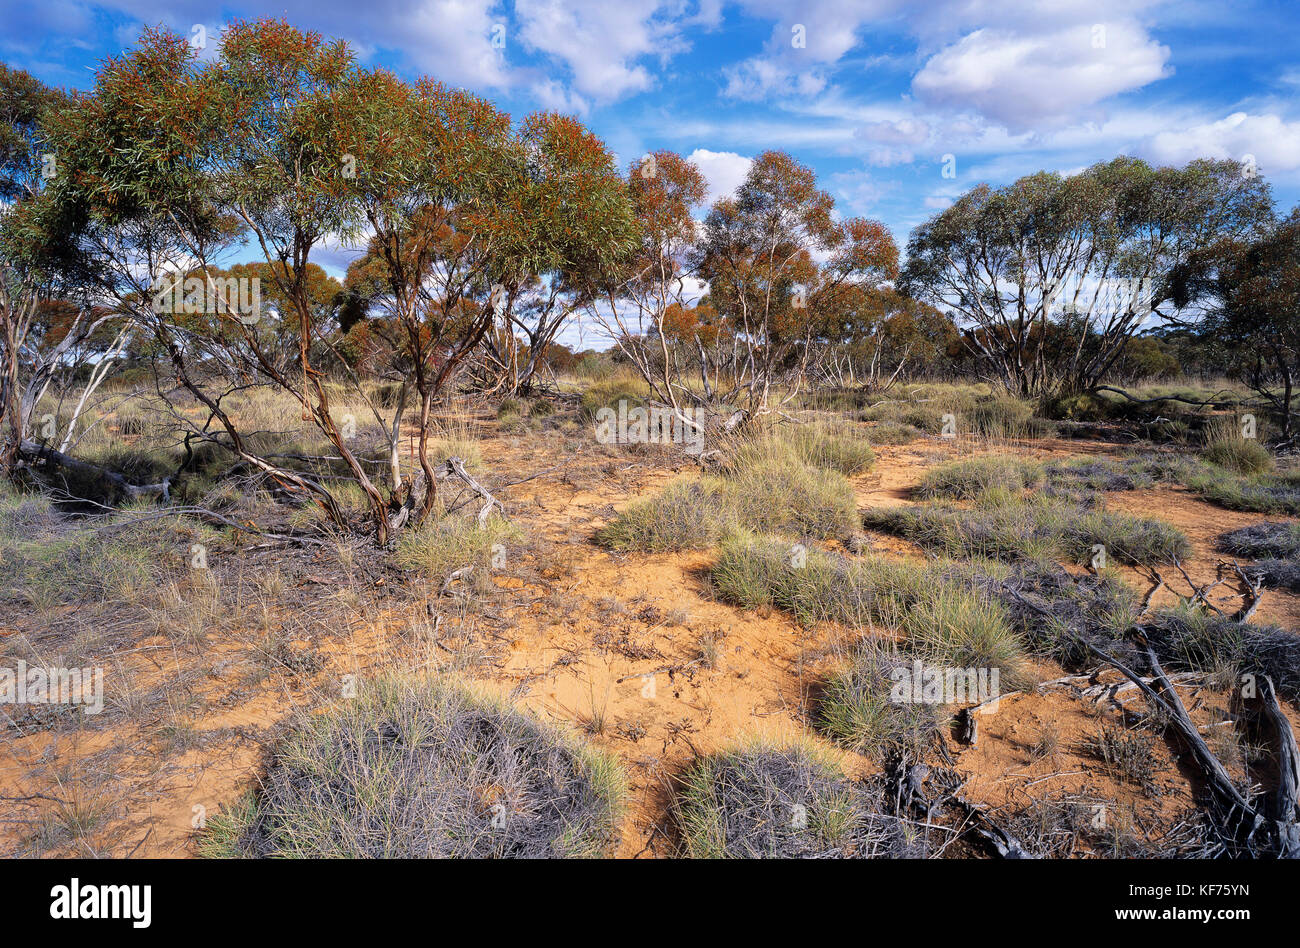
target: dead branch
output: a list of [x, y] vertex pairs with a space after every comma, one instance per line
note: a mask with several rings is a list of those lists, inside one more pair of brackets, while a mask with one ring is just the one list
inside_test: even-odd
[[463, 459], [454, 456], [448, 458], [440, 468], [435, 472], [437, 479], [441, 480], [454, 476], [462, 481], [485, 501], [477, 516], [479, 529], [485, 529], [489, 515], [494, 507], [500, 510], [502, 517], [506, 515], [504, 506], [481, 484], [470, 475], [465, 469]]
[[1188, 714], [1172, 683], [1161, 666], [1154, 650], [1148, 646], [1146, 652], [1153, 674], [1153, 681], [1162, 689], [1160, 694], [1143, 678], [1113, 657], [1088, 643], [1091, 651], [1126, 675], [1142, 692], [1154, 710], [1160, 712], [1182, 739], [1202, 773], [1216, 805], [1214, 814], [1229, 836], [1248, 844], [1261, 821], [1260, 816], [1235, 786], [1223, 765], [1211, 751]]
[[20, 443], [19, 454], [33, 466], [52, 465], [85, 475], [106, 480], [133, 499], [145, 496], [160, 496], [165, 503], [170, 502], [170, 476], [155, 484], [141, 485], [130, 484], [121, 474], [103, 467], [71, 457], [51, 447], [29, 440], [24, 440]]
[[1290, 723], [1281, 709], [1273, 683], [1268, 676], [1261, 676], [1260, 698], [1263, 705], [1263, 716], [1272, 727], [1278, 747], [1278, 781], [1270, 802], [1271, 815], [1280, 858], [1300, 858], [1300, 810], [1296, 801], [1300, 790], [1300, 755]]
[[1255, 612], [1262, 600], [1262, 592], [1263, 578], [1258, 578], [1252, 581], [1242, 569], [1235, 560], [1230, 564], [1243, 585], [1243, 604], [1241, 609], [1232, 617], [1235, 622], [1248, 622]]

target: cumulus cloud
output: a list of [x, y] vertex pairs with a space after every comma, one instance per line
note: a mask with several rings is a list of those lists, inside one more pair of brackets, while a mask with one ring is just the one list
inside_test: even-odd
[[931, 128], [928, 122], [918, 119], [904, 118], [897, 120], [885, 120], [867, 123], [856, 130], [856, 137], [871, 143], [866, 155], [868, 162], [874, 165], [885, 167], [913, 162], [915, 155], [915, 148], [930, 141]]
[[1220, 120], [1157, 132], [1144, 142], [1143, 151], [1158, 162], [1180, 164], [1199, 157], [1225, 158], [1241, 161], [1252, 155], [1261, 174], [1300, 171], [1300, 121], [1287, 121], [1275, 114], [1253, 115], [1238, 111]]
[[687, 17], [682, 4], [658, 0], [516, 0], [515, 11], [523, 41], [529, 48], [544, 53], [564, 63], [570, 73], [575, 91], [589, 98], [608, 101], [649, 89], [654, 83], [653, 73], [640, 60], [651, 57], [663, 61], [689, 47], [683, 35], [687, 23], [716, 21], [721, 7], [706, 3], [695, 18]]
[[710, 205], [720, 198], [732, 196], [737, 188], [742, 184], [752, 163], [752, 159], [733, 152], [716, 152], [701, 148], [693, 150], [686, 158], [697, 165], [706, 178], [709, 189], [705, 204]]
[[860, 43], [863, 27], [869, 20], [892, 7], [894, 3], [859, 0], [807, 0], [793, 7], [785, 0], [743, 0], [742, 6], [753, 16], [777, 20], [762, 53], [725, 69], [726, 85], [723, 94], [736, 98], [756, 100], [771, 96], [815, 96], [827, 87], [829, 69]]
[[722, 70], [727, 81], [723, 95], [734, 98], [757, 101], [774, 96], [810, 98], [824, 91], [827, 81], [824, 70], [812, 69], [802, 72], [793, 71], [784, 63], [761, 57], [755, 57]]
[[1172, 74], [1167, 66], [1170, 50], [1149, 37], [1135, 22], [1107, 24], [1098, 46], [1092, 26], [1074, 26], [1039, 35], [1026, 35], [1010, 30], [978, 29], [932, 56], [912, 81], [913, 92], [932, 104], [975, 110], [1016, 130], [1042, 122], [1081, 121], [1090, 107], [1111, 96], [1143, 86]]
[[556, 112], [584, 114], [588, 111], [590, 104], [587, 100], [568, 89], [559, 81], [553, 78], [545, 78], [534, 83], [531, 87], [533, 97], [543, 109]]
[[415, 68], [450, 84], [475, 88], [507, 88], [510, 84], [509, 69], [503, 50], [492, 47], [493, 27], [506, 25], [507, 19], [497, 0], [368, 0], [361, 9], [354, 0], [280, 0], [271, 12], [239, 0], [226, 4], [205, 0], [102, 0], [102, 5], [134, 17], [142, 24], [163, 24], [188, 35], [195, 23], [204, 25], [212, 37], [230, 17], [271, 15], [284, 18], [300, 28], [317, 30], [330, 37], [344, 37], [364, 53], [379, 47], [400, 51]]
[[856, 170], [834, 174], [831, 178], [830, 192], [849, 214], [855, 216], [870, 216], [877, 204], [886, 192], [887, 188], [875, 180], [866, 171]]

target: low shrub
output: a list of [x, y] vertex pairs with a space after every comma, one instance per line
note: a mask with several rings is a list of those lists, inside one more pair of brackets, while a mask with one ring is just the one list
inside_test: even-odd
[[817, 703], [816, 724], [824, 733], [853, 750], [881, 760], [899, 749], [911, 752], [914, 757], [921, 754], [941, 723], [940, 713], [936, 705], [920, 702], [895, 700], [895, 685], [905, 675], [910, 675], [912, 659], [888, 645], [869, 640], [854, 651], [845, 667], [830, 676]]
[[446, 679], [385, 677], [365, 684], [356, 696], [321, 713], [298, 715], [272, 757], [259, 790], [232, 810], [210, 820], [202, 848], [205, 855], [227, 857], [390, 858], [531, 858], [608, 856], [615, 842], [624, 791], [622, 778], [614, 762], [501, 701]]
[[921, 497], [974, 498], [994, 488], [1014, 493], [1039, 485], [1043, 479], [1043, 469], [1039, 464], [1010, 457], [993, 455], [951, 462], [932, 469], [922, 480], [917, 492]]
[[1278, 588], [1294, 592], [1300, 592], [1300, 558], [1279, 559], [1269, 558], [1260, 560], [1246, 568], [1246, 572], [1255, 576], [1267, 587]]
[[738, 439], [723, 467], [724, 473], [735, 478], [750, 468], [797, 461], [808, 466], [851, 476], [864, 472], [873, 465], [875, 457], [868, 441], [853, 427], [847, 424], [823, 422], [779, 425], [756, 434]]
[[685, 855], [695, 858], [892, 858], [924, 856], [924, 847], [906, 823], [888, 814], [879, 790], [847, 779], [812, 746], [797, 744], [784, 747], [759, 745], [699, 758], [684, 776], [676, 804]]
[[1236, 476], [1219, 471], [1198, 471], [1190, 474], [1183, 483], [1208, 501], [1229, 509], [1273, 515], [1300, 515], [1300, 484], [1290, 475], [1284, 476], [1274, 475]]
[[1262, 522], [1224, 533], [1218, 539], [1218, 548], [1224, 552], [1253, 559], [1276, 558], [1300, 558], [1300, 524], [1280, 522]]
[[799, 459], [808, 465], [852, 476], [866, 472], [874, 464], [875, 456], [868, 441], [856, 430], [850, 426], [816, 423], [791, 427], [785, 436], [789, 441]]
[[720, 480], [718, 489], [731, 522], [737, 526], [763, 532], [818, 539], [849, 535], [856, 527], [856, 503], [852, 486], [844, 476], [836, 472], [807, 465], [795, 459], [776, 459], [747, 466]]
[[584, 413], [590, 418], [595, 418], [598, 411], [602, 408], [610, 408], [617, 412], [620, 401], [625, 401], [629, 409], [635, 407], [646, 407], [649, 403], [649, 389], [642, 379], [625, 374], [619, 374], [613, 376], [596, 380], [584, 388], [581, 397], [581, 406]]
[[134, 505], [108, 516], [62, 521], [42, 499], [18, 495], [0, 505], [0, 600], [22, 602], [40, 609], [59, 604], [120, 602], [138, 605], [152, 601], [169, 578], [188, 569], [193, 543], [214, 544], [217, 532], [182, 515], [140, 516], [153, 508]]
[[1094, 667], [1096, 659], [1088, 649], [1089, 644], [1116, 653], [1142, 610], [1136, 593], [1125, 582], [1107, 573], [1073, 576], [1051, 560], [1022, 562], [1000, 575], [990, 574], [985, 566], [973, 581], [984, 595], [1001, 604], [1011, 627], [1032, 652], [1051, 658], [1070, 668]]
[[972, 589], [947, 585], [937, 587], [934, 594], [922, 598], [908, 610], [902, 626], [908, 648], [931, 665], [946, 668], [998, 670], [1000, 686], [1009, 690], [1019, 687], [1026, 679], [1022, 642], [1007, 621], [1007, 616], [1001, 605], [979, 595]]
[[1182, 606], [1161, 611], [1144, 623], [1145, 634], [1163, 663], [1174, 669], [1184, 669], [1209, 673], [1219, 678], [1225, 687], [1239, 686], [1243, 674], [1266, 674], [1273, 680], [1279, 695], [1294, 699], [1300, 696], [1300, 636], [1281, 628], [1255, 625], [1212, 614], [1191, 606]]

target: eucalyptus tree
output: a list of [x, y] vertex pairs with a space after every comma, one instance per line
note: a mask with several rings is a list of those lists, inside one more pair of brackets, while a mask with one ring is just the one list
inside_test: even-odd
[[[78, 268], [78, 280], [95, 303], [129, 317], [143, 332], [154, 355], [164, 361], [172, 378], [208, 411], [208, 422], [193, 425], [180, 413], [176, 420], [190, 427], [189, 436], [217, 442], [285, 488], [313, 497], [337, 524], [345, 520], [330, 491], [310, 476], [276, 465], [253, 448], [223, 404], [224, 397], [247, 382], [247, 363], [255, 361], [256, 341], [250, 330], [258, 317], [214, 289], [215, 261], [241, 241], [245, 227], [224, 198], [235, 193], [225, 157], [238, 122], [249, 123], [254, 113], [246, 104], [255, 92], [231, 83], [222, 63], [201, 65], [196, 51], [181, 35], [147, 28], [136, 47], [102, 64], [91, 92], [77, 96], [50, 116], [48, 134], [57, 147], [58, 172], [28, 209], [26, 220], [32, 245], [69, 248], [60, 264], [65, 272]], [[305, 261], [301, 261], [298, 286], [306, 286]], [[202, 301], [196, 306], [191, 298], [195, 283]], [[225, 440], [209, 429], [215, 421]]]
[[[685, 384], [685, 373], [677, 363], [677, 350], [672, 346], [674, 329], [685, 330], [684, 313], [695, 311], [690, 306], [692, 293], [699, 290], [690, 255], [699, 232], [693, 215], [703, 204], [708, 185], [699, 167], [675, 153], [660, 150], [629, 164], [626, 181], [636, 225], [636, 242], [621, 268], [605, 278], [601, 292], [587, 301], [589, 314], [614, 340], [621, 353], [643, 378], [659, 402], [669, 405], [682, 421], [694, 424], [683, 411], [683, 401], [699, 401], [699, 396]], [[702, 368], [703, 396], [713, 395], [708, 371]]]
[[505, 321], [487, 338], [490, 359], [496, 362], [504, 377], [501, 389], [508, 393], [529, 391], [550, 346], [573, 315], [585, 310], [634, 251], [638, 235], [633, 199], [604, 143], [570, 116], [538, 112], [527, 118], [518, 131], [526, 172], [517, 182], [525, 227], [507, 257]]
[[1248, 383], [1276, 413], [1282, 424], [1282, 438], [1290, 441], [1295, 433], [1293, 404], [1300, 379], [1300, 206], [1258, 239], [1233, 246], [1226, 253], [1218, 275], [1221, 302], [1202, 327], [1207, 337], [1232, 348], [1238, 355], [1240, 370]]
[[[1224, 243], [1257, 234], [1272, 216], [1268, 185], [1234, 161], [1196, 160], [1182, 168], [1151, 166], [1137, 158], [1119, 157], [1070, 176], [1040, 171], [1002, 188], [976, 187], [912, 232], [900, 289], [951, 313], [964, 331], [965, 343], [999, 382], [1015, 394], [1042, 397], [1094, 389], [1121, 356], [1127, 342], [1146, 324], [1181, 318], [1201, 304], [1210, 282], [1201, 276]], [[1061, 355], [1048, 358], [1053, 344]]]
[[31, 428], [32, 411], [68, 353], [97, 333], [113, 316], [64, 302], [74, 288], [64, 277], [67, 245], [44, 241], [31, 212], [46, 184], [58, 175], [57, 149], [49, 134], [49, 115], [66, 104], [66, 96], [24, 72], [0, 63], [0, 465], [11, 475], [19, 461], [23, 440]]
[[710, 299], [728, 321], [745, 354], [736, 381], [746, 394], [750, 413], [768, 412], [771, 390], [779, 372], [791, 368], [796, 382], [803, 377], [818, 322], [827, 315], [843, 309], [857, 293], [878, 288], [897, 274], [898, 250], [886, 228], [878, 222], [861, 218], [837, 219], [832, 197], [817, 187], [813, 172], [782, 152], [768, 151], [755, 158], [734, 199], [719, 200], [707, 216], [694, 258], [700, 276], [708, 281]]
[[[426, 518], [434, 504], [435, 473], [428, 454], [431, 409], [460, 364], [484, 343], [512, 389], [528, 385], [545, 350], [573, 309], [631, 244], [632, 218], [624, 190], [603, 143], [574, 119], [547, 113], [532, 115], [518, 127], [487, 101], [428, 80], [409, 86], [380, 71], [363, 77], [357, 100], [367, 104], [354, 122], [340, 128], [340, 145], [356, 157], [358, 174], [347, 185], [373, 236], [351, 283], [377, 317], [367, 322], [385, 339], [399, 387], [393, 430], [411, 387], [418, 396], [420, 479], [403, 482], [395, 454], [390, 465], [393, 491], [405, 491], [395, 517]], [[529, 344], [521, 366], [513, 329], [524, 332]]]

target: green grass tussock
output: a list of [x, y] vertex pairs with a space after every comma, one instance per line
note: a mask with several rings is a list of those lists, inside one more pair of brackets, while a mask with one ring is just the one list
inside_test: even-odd
[[475, 515], [468, 513], [455, 513], [432, 518], [416, 529], [404, 531], [398, 538], [394, 558], [401, 568], [418, 571], [435, 578], [441, 578], [456, 569], [469, 566], [483, 577], [493, 565], [494, 554], [521, 535], [519, 529], [499, 516], [491, 515], [481, 529]]
[[804, 463], [789, 450], [773, 451], [764, 446], [753, 447], [741, 463], [733, 462], [720, 476], [708, 475], [697, 481], [675, 482], [655, 496], [635, 502], [597, 532], [596, 541], [614, 550], [653, 552], [708, 548], [728, 533], [747, 529], [799, 538], [822, 539], [847, 536], [855, 529], [857, 516], [852, 484], [840, 473]]
[[819, 730], [853, 750], [881, 761], [899, 748], [920, 756], [942, 722], [937, 705], [920, 702], [894, 700], [896, 684], [904, 674], [910, 675], [912, 659], [892, 646], [869, 639], [856, 649], [845, 666], [830, 676], [817, 702], [815, 722]]
[[998, 490], [1015, 493], [1041, 484], [1044, 476], [1042, 466], [1034, 462], [1005, 456], [993, 455], [952, 462], [941, 465], [927, 472], [917, 491], [919, 497], [968, 499], [977, 497], [991, 490]]
[[1104, 546], [1107, 559], [1144, 565], [1170, 562], [1186, 556], [1191, 544], [1184, 534], [1161, 521], [1102, 511], [1089, 511], [1047, 496], [1035, 495], [1023, 498], [993, 497], [986, 504], [970, 509], [942, 505], [882, 508], [866, 511], [864, 526], [896, 535], [952, 558], [981, 557], [1003, 560], [1058, 558], [1080, 563], [1091, 563], [1097, 545]]

